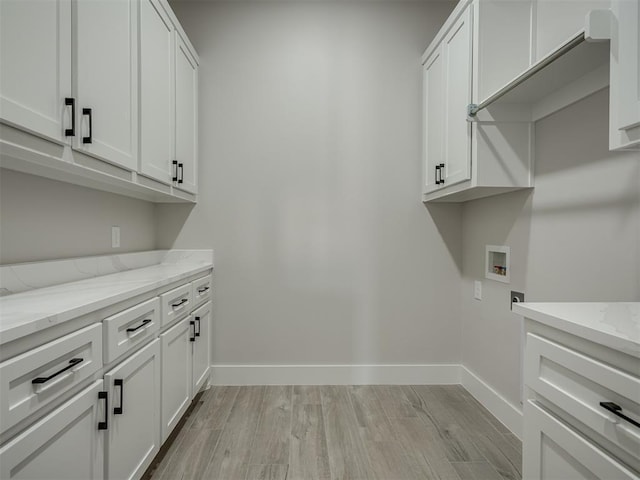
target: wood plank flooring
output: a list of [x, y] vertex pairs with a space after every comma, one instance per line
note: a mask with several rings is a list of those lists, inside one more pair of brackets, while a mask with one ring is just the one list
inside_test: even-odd
[[512, 480], [521, 479], [522, 448], [520, 442], [460, 385], [445, 386], [275, 386], [213, 387], [202, 394], [144, 476], [149, 480]]

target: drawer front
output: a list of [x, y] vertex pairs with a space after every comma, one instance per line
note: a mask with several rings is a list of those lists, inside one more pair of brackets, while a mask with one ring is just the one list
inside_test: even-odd
[[189, 313], [192, 306], [192, 297], [191, 284], [189, 283], [172, 290], [161, 295], [162, 325], [163, 327], [167, 325]]
[[212, 298], [212, 275], [206, 275], [208, 276], [199, 279], [191, 283], [192, 287], [192, 295], [194, 307], [202, 304], [208, 301]]
[[0, 449], [0, 476], [3, 480], [18, 479], [48, 480], [57, 479], [73, 479], [100, 480], [104, 478], [104, 432], [98, 429], [98, 424], [104, 420], [106, 414], [104, 403], [98, 396], [103, 384], [102, 380], [98, 380], [16, 437]]
[[576, 479], [592, 480], [596, 479], [607, 480], [638, 480], [638, 476], [581, 435], [543, 409], [534, 402], [530, 400], [525, 403], [524, 416], [523, 478], [529, 480], [543, 480]]
[[[640, 379], [590, 357], [528, 332], [525, 362], [525, 381], [530, 388], [593, 430], [636, 457], [640, 451], [640, 428], [618, 417], [601, 406], [599, 402], [613, 402], [621, 407], [623, 413], [640, 422]], [[637, 368], [640, 373], [640, 360]]]
[[0, 430], [4, 431], [58, 398], [62, 394], [92, 375], [102, 367], [102, 324], [95, 324], [51, 342], [0, 364]]
[[151, 338], [160, 330], [160, 299], [156, 297], [105, 319], [103, 323], [104, 335], [104, 363], [108, 364], [120, 356]]

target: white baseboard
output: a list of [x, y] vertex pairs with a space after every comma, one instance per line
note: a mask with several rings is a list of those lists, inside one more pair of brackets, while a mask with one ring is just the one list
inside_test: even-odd
[[460, 384], [460, 365], [454, 364], [445, 364], [441, 365], [211, 365], [211, 385], [356, 385], [379, 384], [397, 385], [418, 384]]
[[522, 440], [522, 425], [523, 423], [522, 410], [508, 401], [488, 384], [464, 366], [461, 365], [461, 385], [470, 393], [518, 438]]

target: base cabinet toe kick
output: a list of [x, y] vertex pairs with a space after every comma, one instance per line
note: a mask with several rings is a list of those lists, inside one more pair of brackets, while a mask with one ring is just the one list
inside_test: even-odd
[[4, 360], [0, 365], [0, 477], [4, 480], [22, 478], [49, 480], [53, 478], [112, 479], [140, 479], [197, 394], [208, 385], [210, 367], [212, 270], [150, 293], [133, 304], [131, 300], [112, 305], [94, 314], [99, 320], [89, 325]]
[[[589, 479], [613, 480], [640, 479], [640, 349], [633, 345], [640, 340], [634, 335], [625, 338], [609, 336], [609, 331], [617, 332], [605, 323], [606, 335], [590, 332], [581, 326], [578, 320], [568, 323], [564, 314], [557, 323], [546, 312], [543, 318], [532, 311], [525, 314], [524, 381], [525, 385], [523, 439], [523, 478], [529, 480]], [[628, 325], [630, 318], [637, 323], [640, 304], [629, 304], [630, 311], [636, 313], [621, 320]]]

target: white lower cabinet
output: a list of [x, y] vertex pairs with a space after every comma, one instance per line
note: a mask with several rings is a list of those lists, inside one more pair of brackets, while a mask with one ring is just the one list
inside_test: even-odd
[[99, 424], [105, 420], [105, 400], [98, 397], [103, 388], [103, 381], [99, 380], [26, 430], [0, 449], [0, 476], [3, 480], [18, 479], [65, 480], [69, 479], [88, 480], [98, 480], [104, 478], [103, 458], [104, 446], [104, 430], [99, 429]]
[[530, 480], [592, 480], [596, 479], [605, 480], [638, 480], [638, 476], [607, 453], [535, 403], [530, 400], [525, 407], [525, 443], [531, 447], [524, 451], [524, 465], [523, 478]]
[[192, 313], [192, 320], [195, 334], [192, 342], [192, 395], [194, 395], [203, 387], [207, 380], [209, 375], [210, 363], [209, 359], [210, 355], [211, 302], [209, 302]]
[[179, 322], [160, 336], [162, 360], [162, 385], [161, 402], [162, 406], [161, 421], [161, 437], [163, 442], [167, 438], [189, 406], [191, 398], [191, 363], [192, 351], [191, 340], [194, 336], [194, 327], [189, 316]]
[[106, 458], [105, 474], [107, 479], [135, 479], [140, 478], [158, 452], [161, 444], [160, 433], [160, 340], [156, 340], [105, 374], [104, 378], [109, 400], [109, 423], [107, 431]]

